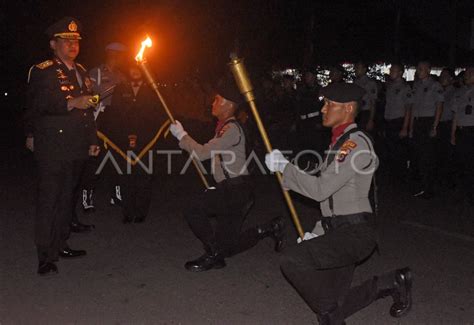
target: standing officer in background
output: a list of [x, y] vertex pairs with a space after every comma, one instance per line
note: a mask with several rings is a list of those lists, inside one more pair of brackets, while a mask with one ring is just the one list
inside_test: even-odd
[[298, 154], [304, 151], [311, 150], [312, 152], [299, 157], [298, 165], [305, 170], [309, 170], [315, 167], [320, 161], [308, 157], [314, 158], [314, 150], [322, 157], [325, 147], [327, 133], [327, 129], [323, 128], [322, 124], [321, 113], [322, 103], [318, 100], [320, 88], [317, 82], [315, 70], [307, 69], [303, 76], [303, 85], [297, 89], [297, 107], [298, 111], [297, 124], [298, 148], [299, 150]]
[[[246, 178], [248, 174], [246, 163], [246, 138], [242, 128], [236, 120], [236, 112], [241, 101], [241, 94], [229, 84], [223, 84], [218, 90], [212, 105], [212, 113], [218, 120], [214, 139], [203, 145], [197, 143], [192, 137], [188, 135], [179, 121], [171, 125], [170, 131], [179, 141], [179, 146], [202, 161], [212, 159], [212, 172], [216, 182], [215, 189], [209, 189], [190, 200], [184, 214], [185, 218], [194, 234], [204, 245], [205, 253], [197, 259], [186, 263], [184, 268], [193, 272], [199, 272], [226, 267], [225, 259], [249, 249], [257, 244], [259, 240], [271, 236], [275, 241], [275, 250], [281, 250], [283, 231], [283, 222], [281, 217], [277, 217], [270, 222], [241, 232], [241, 228], [248, 211], [244, 211], [250, 200], [251, 192], [251, 186]], [[216, 228], [212, 226], [210, 219], [214, 215], [216, 219]]]
[[442, 113], [438, 127], [438, 133], [436, 149], [437, 165], [437, 169], [439, 177], [438, 180], [440, 184], [448, 187], [449, 188], [453, 188], [455, 184], [454, 181], [455, 176], [454, 159], [454, 146], [451, 142], [452, 136], [452, 126], [455, 108], [455, 97], [458, 90], [454, 85], [455, 77], [454, 72], [448, 68], [444, 68], [440, 74], [439, 81], [443, 89], [444, 104]]
[[465, 85], [458, 91], [455, 101], [455, 115], [453, 121], [453, 135], [455, 132], [455, 139], [453, 136], [452, 143], [456, 145], [456, 150], [461, 167], [463, 191], [467, 198], [470, 205], [474, 207], [474, 193], [473, 189], [474, 179], [474, 114], [473, 110], [474, 106], [474, 67], [472, 66], [466, 69], [464, 76], [464, 81]]
[[419, 79], [413, 84], [413, 105], [410, 132], [413, 136], [416, 165], [416, 169], [420, 173], [421, 181], [421, 186], [415, 192], [413, 196], [428, 199], [432, 198], [434, 194], [434, 180], [436, 168], [436, 137], [438, 133], [438, 126], [442, 115], [444, 98], [442, 86], [430, 76], [431, 63], [423, 61], [418, 64], [416, 72]]
[[50, 46], [54, 53], [54, 57], [31, 68], [29, 78], [27, 121], [28, 133], [32, 136], [27, 139], [27, 147], [34, 151], [39, 173], [37, 207], [35, 227], [35, 240], [39, 261], [38, 274], [43, 275], [59, 272], [54, 262], [60, 257], [71, 258], [85, 255], [87, 251], [70, 249], [67, 243], [70, 231], [70, 224], [75, 206], [74, 191], [78, 184], [83, 165], [88, 156], [97, 156], [99, 151], [97, 144], [96, 130], [91, 107], [90, 83], [81, 65], [74, 62], [79, 52], [79, 45], [81, 26], [77, 18], [65, 17], [48, 28], [47, 33], [50, 38]]
[[412, 96], [411, 87], [403, 80], [404, 66], [398, 63], [392, 63], [390, 70], [390, 79], [386, 85], [386, 102], [384, 116], [385, 121], [386, 153], [387, 170], [394, 172], [396, 176], [402, 176], [403, 171], [406, 167], [408, 156], [408, 145], [406, 142], [411, 115], [411, 102]]
[[[118, 124], [119, 128], [116, 133], [121, 135], [116, 138], [121, 147], [134, 153], [130, 158], [137, 159], [142, 151], [147, 150], [141, 159], [146, 168], [142, 164], [138, 163], [123, 169], [123, 173], [120, 177], [120, 183], [122, 198], [123, 223], [143, 223], [148, 215], [151, 199], [154, 165], [146, 166], [150, 151], [154, 151], [158, 140], [155, 136], [163, 123], [167, 120], [160, 102], [156, 100], [156, 95], [150, 86], [144, 82], [142, 72], [134, 62], [128, 69], [127, 81], [117, 86], [112, 102], [112, 106], [120, 120]], [[118, 156], [121, 162], [123, 157]]]
[[373, 222], [372, 210], [368, 196], [373, 176], [378, 164], [371, 139], [354, 123], [358, 108], [357, 102], [363, 97], [364, 90], [353, 84], [332, 84], [322, 90], [325, 103], [322, 110], [324, 126], [332, 128], [332, 141], [327, 155], [319, 175], [313, 176], [306, 174], [290, 163], [278, 149], [266, 155], [266, 165], [272, 171], [283, 172], [283, 186], [317, 201], [321, 202], [322, 222], [325, 234], [305, 241], [287, 250], [281, 261], [281, 270], [287, 279], [316, 314], [321, 325], [342, 325], [345, 319], [380, 298], [392, 296], [394, 302], [389, 313], [394, 317], [399, 317], [407, 313], [411, 306], [411, 271], [407, 268], [390, 272], [370, 279], [358, 286], [351, 287], [355, 267], [371, 255], [376, 247], [376, 238]]
[[334, 65], [329, 68], [329, 79], [330, 83], [340, 83], [344, 82], [344, 80], [346, 73], [345, 69], [340, 65]]
[[377, 83], [373, 80], [369, 78], [367, 74], [368, 70], [368, 64], [361, 62], [355, 63], [355, 72], [356, 78], [354, 81], [354, 83], [364, 89], [365, 93], [361, 101], [360, 112], [358, 118], [358, 125], [363, 129], [370, 132], [374, 129], [374, 125], [376, 110], [375, 111], [378, 92]]
[[[93, 82], [93, 90], [95, 94], [99, 94], [105, 98], [100, 101], [94, 112], [98, 130], [106, 134], [114, 126], [117, 121], [119, 112], [110, 109], [113, 95], [115, 89], [113, 87], [125, 81], [126, 78], [120, 70], [123, 64], [126, 47], [120, 43], [115, 42], [108, 44], [105, 48], [105, 62], [89, 71], [90, 78]], [[82, 182], [82, 206], [85, 212], [93, 211], [95, 207], [93, 197], [95, 186], [99, 179], [99, 175], [95, 175], [98, 165], [98, 158], [91, 158], [83, 177]], [[111, 205], [121, 204], [121, 193], [117, 178], [112, 177], [112, 182], [113, 190], [111, 194]]]

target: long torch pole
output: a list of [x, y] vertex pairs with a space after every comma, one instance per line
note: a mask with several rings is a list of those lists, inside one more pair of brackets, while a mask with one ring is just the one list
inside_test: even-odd
[[[172, 123], [175, 123], [175, 120], [161, 93], [160, 92], [157, 84], [147, 65], [145, 60], [142, 60], [138, 63], [149, 83], [155, 92], [165, 110], [165, 111], [169, 118]], [[192, 157], [192, 162], [206, 189], [210, 188], [209, 184], [196, 160]]]
[[[246, 100], [249, 104], [265, 146], [268, 153], [272, 152], [272, 147], [265, 128], [263, 124], [255, 102], [255, 98], [250, 80], [242, 59], [233, 56], [229, 65], [240, 91], [245, 97]], [[289, 192], [283, 188], [283, 181], [281, 172], [276, 172], [276, 175], [281, 187], [283, 194], [291, 215], [293, 222], [300, 237], [304, 238], [304, 232]]]

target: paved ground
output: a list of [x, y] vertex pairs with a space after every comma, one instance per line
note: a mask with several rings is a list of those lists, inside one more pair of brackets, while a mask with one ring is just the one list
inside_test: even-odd
[[[277, 254], [273, 252], [270, 240], [264, 241], [252, 250], [230, 259], [226, 268], [201, 274], [193, 274], [184, 270], [183, 265], [185, 261], [200, 254], [200, 246], [186, 225], [180, 213], [189, 196], [201, 189], [195, 175], [161, 178], [156, 182], [151, 215], [144, 225], [121, 225], [119, 210], [107, 205], [105, 192], [100, 193], [98, 211], [92, 216], [84, 216], [81, 220], [97, 224], [97, 229], [90, 234], [72, 235], [70, 247], [87, 249], [89, 255], [83, 259], [59, 262], [60, 275], [49, 278], [41, 278], [36, 275], [36, 257], [32, 240], [34, 208], [34, 173], [30, 155], [13, 154], [4, 158], [0, 166], [1, 185], [0, 210], [1, 251], [0, 276], [0, 324], [317, 324], [315, 316], [280, 274]], [[392, 179], [382, 180], [380, 230], [381, 256], [375, 255], [357, 270], [355, 282], [360, 282], [370, 275], [401, 266], [410, 265], [415, 273], [414, 308], [406, 318], [395, 320], [388, 315], [389, 300], [379, 301], [347, 320], [347, 324], [474, 324], [474, 240], [472, 229], [473, 211], [463, 203], [454, 190], [431, 202], [417, 202], [408, 197], [408, 187], [395, 186]], [[258, 188], [257, 203], [248, 220], [249, 225], [269, 219], [285, 210], [284, 204], [273, 177], [262, 178]], [[306, 229], [310, 228], [319, 214], [318, 209], [298, 202], [296, 204]], [[293, 246], [296, 235], [290, 224], [287, 230], [289, 242]]]

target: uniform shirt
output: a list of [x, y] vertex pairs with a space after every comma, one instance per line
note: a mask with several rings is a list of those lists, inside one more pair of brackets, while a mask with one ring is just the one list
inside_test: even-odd
[[413, 117], [434, 117], [436, 112], [436, 108], [438, 104], [444, 102], [443, 89], [439, 82], [435, 81], [431, 76], [423, 80], [418, 80], [414, 83], [413, 88]]
[[[93, 88], [93, 92], [96, 94], [109, 95], [104, 93], [104, 91], [115, 85], [125, 82], [125, 77], [120, 71], [116, 70], [112, 71], [104, 64], [101, 65], [90, 70], [89, 73], [90, 78], [94, 83]], [[103, 100], [102, 103], [105, 107], [111, 105], [112, 100], [112, 96], [109, 96]]]
[[474, 85], [469, 86], [465, 86], [458, 90], [455, 101], [455, 114], [457, 126], [463, 127], [474, 126]]
[[386, 120], [390, 120], [394, 119], [403, 118], [405, 115], [407, 105], [411, 104], [412, 92], [410, 86], [402, 79], [398, 80], [387, 82], [386, 95], [386, 99], [385, 112], [384, 116]]
[[362, 88], [366, 91], [365, 94], [362, 99], [361, 107], [361, 111], [366, 111], [370, 109], [370, 103], [372, 103], [373, 108], [377, 99], [378, 91], [376, 82], [371, 79], [366, 75], [363, 76], [359, 78], [357, 78], [354, 82], [354, 83]]
[[32, 133], [35, 143], [34, 154], [37, 159], [54, 159], [63, 161], [88, 158], [89, 145], [97, 144], [96, 129], [91, 109], [84, 110], [78, 109], [67, 110], [67, 99], [90, 94], [91, 83], [87, 78], [85, 69], [80, 64], [76, 64], [70, 69], [58, 58], [54, 58], [34, 66], [30, 70], [28, 81], [27, 108], [26, 115], [27, 133]]
[[[204, 145], [197, 143], [191, 136], [187, 135], [180, 140], [179, 147], [198, 157], [200, 161], [212, 159], [212, 173], [216, 182], [219, 183], [226, 179], [225, 173], [222, 168], [226, 168], [228, 175], [232, 178], [248, 174], [246, 165], [245, 136], [242, 129], [235, 123], [227, 123], [222, 129], [218, 129], [214, 138]], [[219, 155], [222, 156], [223, 161], [222, 166]], [[231, 120], [236, 120], [232, 116]]]
[[457, 92], [457, 90], [454, 86], [450, 85], [444, 89], [443, 97], [444, 97], [443, 111], [440, 122], [441, 121], [442, 122], [452, 121], [454, 114], [453, 112], [455, 104], [455, 96]]
[[[300, 170], [295, 166], [291, 164], [287, 164], [283, 173], [283, 186], [317, 201], [321, 202], [322, 215], [325, 217], [354, 214], [364, 212], [373, 212], [368, 197], [373, 175], [378, 165], [378, 159], [375, 154], [371, 140], [363, 132], [354, 132], [350, 136], [344, 143], [336, 154], [333, 162], [328, 166], [327, 156], [322, 166], [319, 176], [308, 175]], [[344, 133], [358, 126], [353, 123], [346, 127]], [[331, 211], [329, 199], [332, 195], [333, 199], [333, 211]]]

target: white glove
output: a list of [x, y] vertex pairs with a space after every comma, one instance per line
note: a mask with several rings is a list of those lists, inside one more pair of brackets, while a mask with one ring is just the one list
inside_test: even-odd
[[170, 127], [170, 131], [174, 137], [178, 139], [178, 141], [181, 141], [182, 138], [188, 134], [184, 129], [182, 125], [179, 121], [176, 120], [175, 123], [171, 124]]
[[273, 172], [283, 172], [286, 166], [289, 162], [280, 151], [276, 149], [277, 150], [274, 150], [270, 153], [265, 155], [265, 163], [268, 169]]
[[300, 238], [302, 237], [298, 237], [297, 242], [298, 244], [302, 242], [303, 241], [309, 240], [314, 238], [318, 237], [318, 235], [313, 233], [308, 233], [307, 231], [304, 235], [303, 239]]

